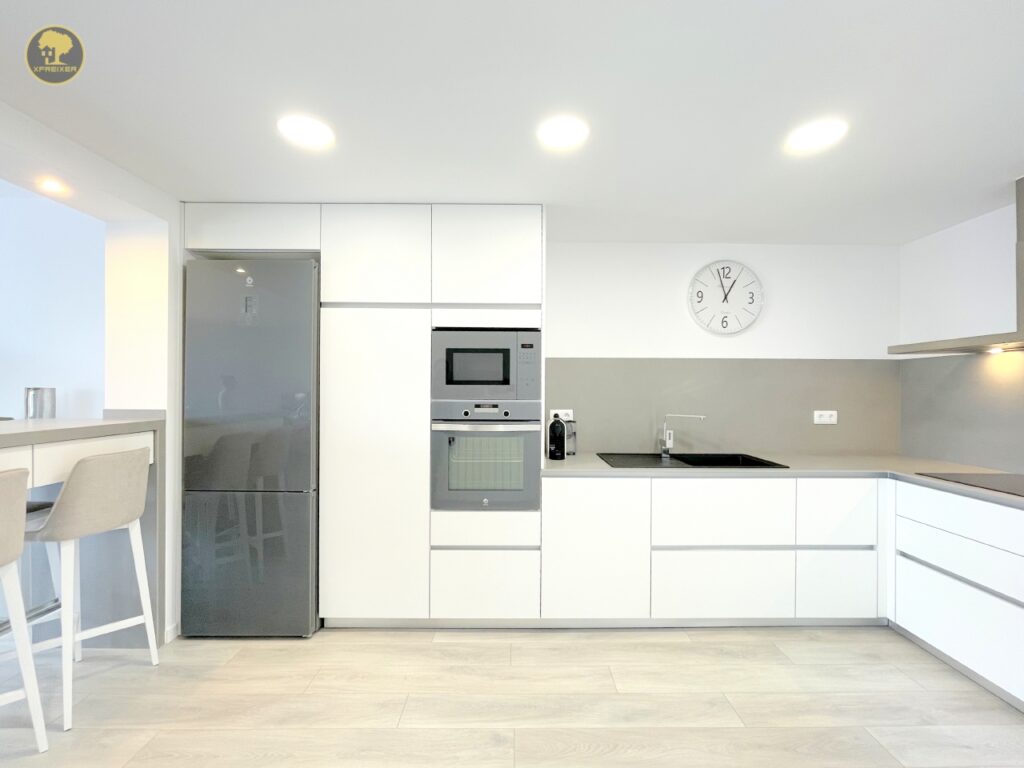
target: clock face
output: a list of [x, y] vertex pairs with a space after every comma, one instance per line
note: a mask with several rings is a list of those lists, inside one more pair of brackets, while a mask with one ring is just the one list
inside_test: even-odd
[[691, 283], [689, 291], [689, 307], [694, 320], [708, 331], [718, 334], [734, 334], [744, 331], [756, 322], [764, 306], [764, 295], [762, 286], [756, 274], [748, 267], [738, 262], [725, 260], [711, 263], [697, 272]]

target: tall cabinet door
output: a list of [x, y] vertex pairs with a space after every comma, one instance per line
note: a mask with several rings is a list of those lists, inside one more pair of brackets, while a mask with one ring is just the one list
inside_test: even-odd
[[321, 310], [320, 509], [320, 615], [325, 618], [427, 618], [429, 614], [430, 310], [425, 308], [326, 308]]

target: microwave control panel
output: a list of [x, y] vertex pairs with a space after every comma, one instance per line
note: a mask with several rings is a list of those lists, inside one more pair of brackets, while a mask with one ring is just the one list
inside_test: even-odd
[[541, 335], [539, 331], [518, 331], [517, 336], [517, 377], [516, 398], [522, 400], [540, 400], [541, 365], [542, 361], [541, 352]]

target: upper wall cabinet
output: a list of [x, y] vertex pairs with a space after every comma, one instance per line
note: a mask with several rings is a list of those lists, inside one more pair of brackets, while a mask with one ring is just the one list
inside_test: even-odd
[[434, 303], [471, 304], [540, 304], [542, 300], [542, 280], [543, 226], [542, 207], [538, 205], [433, 205], [432, 210], [432, 299]]
[[326, 302], [429, 303], [431, 299], [431, 209], [429, 205], [360, 204], [356, 205], [326, 205], [322, 206], [321, 300]]
[[320, 204], [206, 203], [187, 203], [185, 207], [185, 248], [192, 250], [261, 251], [319, 251], [321, 246], [320, 237]]

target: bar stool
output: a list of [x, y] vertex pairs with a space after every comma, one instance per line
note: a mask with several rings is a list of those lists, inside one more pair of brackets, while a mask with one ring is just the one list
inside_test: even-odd
[[[44, 522], [27, 525], [26, 538], [31, 541], [60, 543], [61, 638], [35, 645], [36, 650], [60, 645], [62, 651], [62, 684], [64, 731], [72, 728], [72, 686], [74, 647], [81, 641], [141, 624], [145, 625], [152, 665], [159, 664], [139, 517], [144, 512], [149, 466], [149, 448], [85, 457], [76, 463]], [[142, 615], [83, 630], [76, 629], [77, 599], [75, 587], [79, 539], [117, 529], [128, 529], [142, 609]]]
[[24, 548], [25, 500], [29, 472], [26, 468], [0, 472], [0, 575], [22, 679], [22, 689], [0, 694], [0, 706], [26, 699], [30, 713], [38, 749], [41, 753], [47, 751], [48, 746], [24, 604], [22, 596], [18, 567], [18, 561]]

